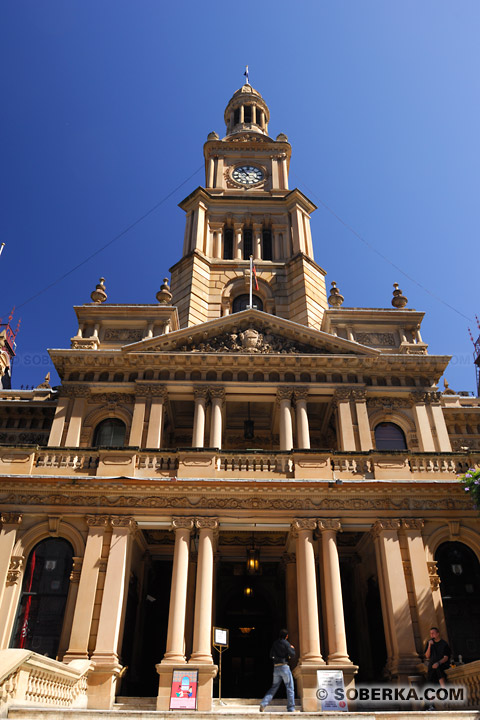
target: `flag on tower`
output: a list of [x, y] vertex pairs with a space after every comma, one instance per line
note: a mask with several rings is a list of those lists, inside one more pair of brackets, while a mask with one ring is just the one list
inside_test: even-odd
[[258, 292], [259, 288], [258, 283], [257, 274], [255, 266], [252, 261], [252, 269], [253, 277], [255, 285], [255, 288]]

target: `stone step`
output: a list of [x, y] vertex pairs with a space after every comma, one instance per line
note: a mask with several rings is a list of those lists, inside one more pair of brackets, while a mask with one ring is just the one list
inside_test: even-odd
[[[18, 707], [9, 709], [8, 718], [15, 720], [183, 720], [188, 717], [198, 720], [211, 720], [212, 715], [221, 715], [222, 720], [239, 720], [239, 717], [246, 720], [252, 720], [259, 717], [258, 704], [256, 708], [240, 704], [236, 705], [217, 707], [211, 712], [199, 712], [192, 710], [158, 712], [146, 709], [85, 710], [74, 709], [70, 710], [46, 708], [42, 709], [22, 708]], [[463, 711], [403, 711], [393, 712], [326, 712], [320, 713], [316, 712], [302, 713], [302, 717], [321, 718], [325, 720], [436, 720], [479, 720], [480, 714], [477, 710]], [[263, 719], [274, 716], [275, 720], [288, 720], [293, 714], [285, 712], [285, 706], [270, 706], [262, 715]]]

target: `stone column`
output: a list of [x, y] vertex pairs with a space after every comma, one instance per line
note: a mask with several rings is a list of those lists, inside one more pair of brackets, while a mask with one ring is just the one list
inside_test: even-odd
[[426, 406], [429, 398], [429, 393], [422, 391], [416, 391], [411, 394], [413, 402], [413, 410], [420, 449], [423, 452], [435, 452], [435, 445]]
[[192, 229], [193, 211], [190, 210], [186, 216], [185, 228], [184, 237], [183, 256], [187, 255], [191, 251], [190, 242]]
[[233, 254], [235, 259], [243, 259], [243, 223], [234, 222], [234, 250]]
[[129, 439], [129, 446], [136, 447], [142, 447], [142, 442], [145, 416], [146, 400], [146, 396], [136, 396], [135, 401], [132, 422]]
[[384, 519], [376, 521], [372, 527], [381, 595], [382, 609], [388, 655], [387, 670], [391, 678], [400, 681], [407, 681], [409, 675], [415, 673], [416, 667], [420, 660], [416, 652], [409, 601], [398, 535], [400, 521], [396, 519]]
[[53, 422], [51, 428], [48, 442], [48, 446], [53, 447], [59, 447], [62, 439], [70, 398], [66, 396], [61, 396], [58, 401]]
[[6, 585], [9, 572], [12, 568], [11, 564], [13, 551], [18, 528], [22, 521], [22, 515], [18, 513], [1, 513], [0, 518], [0, 524], [1, 528], [0, 533], [0, 617], [5, 618], [8, 611], [4, 606]]
[[300, 449], [310, 449], [310, 436], [307, 406], [308, 388], [295, 387], [294, 394], [296, 405], [297, 437], [297, 447]]
[[[429, 636], [429, 629], [437, 624], [437, 616], [432, 591], [429, 571], [422, 534], [424, 519], [408, 518], [402, 520], [402, 531], [406, 538], [416, 604], [418, 616], [420, 636], [422, 641]], [[424, 648], [423, 646], [418, 649], [421, 654]]]
[[283, 179], [284, 185], [283, 189], [289, 190], [288, 181], [288, 176], [287, 159], [285, 155], [282, 158]]
[[287, 626], [289, 633], [289, 639], [296, 649], [296, 653], [297, 659], [301, 649], [299, 638], [299, 630], [297, 580], [296, 558], [295, 554], [287, 553], [282, 556], [285, 567], [286, 601], [286, 608]]
[[97, 634], [95, 650], [91, 658], [95, 666], [94, 673], [89, 678], [89, 700], [90, 706], [100, 709], [111, 709], [114, 701], [116, 684], [121, 667], [119, 660], [119, 655], [121, 644], [120, 631], [125, 610], [127, 593], [127, 578], [129, 570], [130, 552], [130, 536], [136, 531], [136, 524], [132, 517], [124, 516], [113, 516], [109, 519], [112, 526], [112, 534], [105, 577]]
[[186, 607], [190, 536], [193, 526], [193, 519], [182, 517], [172, 519], [172, 528], [175, 532], [175, 543], [171, 587], [168, 627], [166, 651], [162, 663], [171, 663], [181, 664], [185, 663], [184, 647], [185, 621], [185, 613]]
[[214, 664], [211, 653], [213, 580], [213, 567], [215, 535], [218, 528], [218, 520], [214, 518], [196, 518], [195, 525], [199, 532], [198, 557], [193, 642], [193, 651], [189, 662], [200, 664]]
[[89, 659], [88, 648], [98, 580], [99, 570], [104, 540], [105, 530], [109, 522], [109, 515], [87, 515], [85, 519], [89, 529], [82, 566], [69, 643], [64, 659], [67, 662], [78, 659]]
[[86, 401], [86, 396], [88, 395], [88, 391], [84, 388], [78, 388], [78, 391], [76, 388], [72, 411], [70, 417], [65, 443], [65, 447], [79, 447], [80, 441], [80, 436]]
[[153, 386], [151, 390], [152, 394], [152, 398], [147, 433], [146, 448], [159, 449], [162, 445], [163, 422], [164, 416], [164, 406], [167, 399], [167, 391], [165, 386]]
[[373, 449], [372, 439], [366, 399], [366, 391], [362, 389], [354, 389], [352, 392], [352, 396], [355, 403], [360, 444], [360, 451], [368, 451]]
[[333, 401], [337, 408], [338, 425], [340, 438], [339, 439], [340, 449], [344, 451], [356, 451], [355, 441], [350, 403], [351, 390], [346, 388], [340, 388], [335, 391]]
[[317, 526], [315, 519], [295, 519], [291, 526], [296, 542], [297, 578], [298, 601], [300, 618], [300, 641], [302, 650], [300, 659], [301, 663], [324, 663], [320, 649], [319, 623], [316, 579], [315, 558], [313, 544], [313, 532]]
[[279, 406], [280, 441], [280, 451], [290, 451], [293, 447], [293, 434], [291, 412], [291, 400], [293, 388], [284, 386], [277, 389], [277, 402]]
[[194, 396], [195, 402], [192, 447], [204, 448], [205, 430], [205, 416], [206, 412], [205, 410], [208, 391], [207, 387], [203, 386], [196, 386], [194, 389]]
[[437, 437], [438, 449], [441, 452], [450, 452], [452, 451], [450, 439], [448, 432], [442, 407], [440, 402], [441, 394], [440, 392], [433, 392], [430, 394], [431, 402], [430, 408], [433, 422]]
[[255, 260], [261, 259], [262, 255], [262, 224], [258, 223], [253, 223], [253, 256]]
[[336, 538], [337, 532], [341, 530], [340, 520], [335, 519], [318, 520], [318, 527], [321, 533], [321, 540], [325, 593], [328, 645], [328, 663], [347, 663], [351, 662], [348, 655], [346, 638], [339, 559]]
[[211, 413], [210, 436], [210, 447], [222, 449], [222, 421], [223, 407], [225, 399], [225, 391], [223, 387], [214, 386], [210, 388], [209, 392], [211, 400]]

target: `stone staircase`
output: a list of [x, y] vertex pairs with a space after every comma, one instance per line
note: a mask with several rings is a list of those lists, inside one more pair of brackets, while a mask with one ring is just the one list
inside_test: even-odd
[[[9, 709], [8, 716], [9, 720], [182, 720], [189, 717], [199, 720], [210, 720], [213, 714], [221, 715], [222, 720], [234, 720], [259, 718], [259, 700], [226, 698], [221, 704], [215, 699], [213, 712], [201, 712], [190, 710], [156, 712], [156, 698], [148, 698], [118, 697], [114, 708], [110, 711], [106, 710], [56, 709], [49, 708], [39, 709], [15, 707]], [[375, 711], [365, 712], [316, 712], [302, 713], [302, 717], [312, 717], [328, 720], [378, 720], [426, 720], [439, 717], [443, 720], [480, 720], [480, 711], [474, 710], [450, 711], [431, 711], [403, 710], [395, 712]], [[286, 712], [285, 700], [274, 700], [261, 717], [266, 718], [274, 716], [276, 720], [287, 720], [293, 716]]]

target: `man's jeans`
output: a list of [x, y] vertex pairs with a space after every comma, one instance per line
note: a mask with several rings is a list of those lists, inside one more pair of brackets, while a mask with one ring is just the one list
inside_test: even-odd
[[295, 708], [294, 687], [294, 683], [291, 671], [288, 664], [284, 664], [282, 665], [275, 665], [273, 671], [273, 681], [270, 689], [261, 701], [261, 706], [267, 706], [275, 695], [282, 681], [284, 682], [286, 688], [287, 698], [287, 709], [289, 712], [293, 712]]

